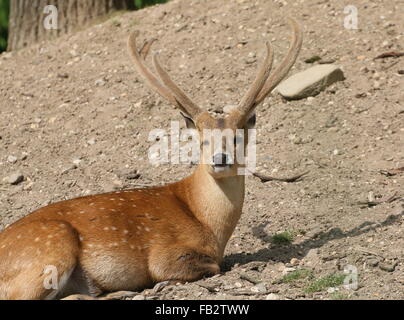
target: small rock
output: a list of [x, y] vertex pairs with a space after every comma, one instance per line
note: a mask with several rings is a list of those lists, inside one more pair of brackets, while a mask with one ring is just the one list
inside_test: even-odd
[[335, 287], [329, 287], [327, 290], [328, 293], [333, 293], [338, 291], [339, 289]]
[[292, 258], [290, 261], [290, 264], [294, 265], [298, 265], [300, 262], [300, 260], [296, 258]]
[[8, 162], [13, 164], [17, 162], [18, 158], [17, 160], [17, 157], [11, 155], [9, 156], [8, 156], [7, 160]]
[[276, 294], [272, 293], [271, 293], [267, 295], [266, 300], [280, 300], [280, 296]]
[[282, 272], [283, 275], [285, 275], [296, 270], [296, 268], [290, 267], [285, 267]]
[[16, 185], [20, 183], [24, 180], [24, 176], [22, 174], [18, 173], [14, 173], [7, 178], [7, 182], [12, 185]]
[[82, 160], [78, 158], [74, 158], [76, 159], [72, 159], [74, 160], [72, 161], [74, 165], [79, 165], [80, 164]]
[[398, 263], [399, 262], [395, 262], [393, 263], [380, 263], [379, 266], [380, 269], [387, 272], [393, 272], [395, 269]]
[[277, 90], [284, 98], [292, 100], [293, 99], [300, 99], [316, 95], [332, 84], [345, 79], [343, 72], [339, 66], [330, 64], [323, 64], [321, 65], [317, 65], [299, 73], [295, 74], [282, 82], [277, 88]]
[[376, 267], [379, 263], [379, 259], [374, 257], [372, 257], [368, 259], [367, 258], [366, 262], [369, 266], [374, 267]]
[[256, 56], [257, 55], [253, 52], [250, 52], [248, 55], [249, 58], [255, 58]]
[[61, 171], [61, 174], [63, 174], [67, 173], [72, 170], [77, 169], [77, 165], [73, 164], [74, 165], [71, 165], [65, 168]]
[[133, 297], [132, 300], [146, 300], [146, 297], [143, 295], [137, 295]]
[[252, 293], [253, 292], [260, 293], [266, 293], [267, 291], [266, 285], [264, 283], [260, 283], [256, 285], [251, 288]]
[[102, 79], [99, 79], [95, 81], [95, 85], [98, 86], [103, 86], [107, 83]]
[[228, 285], [224, 285], [223, 288], [225, 290], [229, 290], [234, 289], [234, 285], [230, 284], [226, 284]]

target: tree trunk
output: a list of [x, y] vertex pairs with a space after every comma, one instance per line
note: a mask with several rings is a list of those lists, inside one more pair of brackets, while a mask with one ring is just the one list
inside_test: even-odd
[[[69, 33], [76, 29], [81, 28], [89, 24], [96, 18], [104, 16], [114, 11], [134, 9], [134, 0], [11, 0], [10, 7], [9, 26], [8, 51], [16, 50], [32, 44], [42, 40], [51, 39], [63, 34]], [[57, 9], [57, 26], [57, 30], [46, 28], [44, 23], [49, 17], [50, 12], [45, 12], [45, 6], [54, 5]]]

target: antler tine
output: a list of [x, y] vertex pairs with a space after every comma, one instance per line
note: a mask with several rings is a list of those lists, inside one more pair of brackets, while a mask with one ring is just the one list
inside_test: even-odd
[[257, 97], [264, 85], [270, 73], [272, 67], [274, 55], [272, 46], [268, 41], [266, 44], [267, 49], [267, 53], [266, 58], [257, 75], [253, 83], [250, 88], [240, 102], [238, 108], [239, 111], [244, 114], [247, 114], [249, 110], [254, 103]]
[[193, 117], [197, 115], [200, 111], [198, 107], [180, 90], [168, 76], [168, 74], [160, 67], [159, 73], [165, 72], [165, 76], [164, 81], [170, 84], [170, 86], [166, 85], [162, 85], [158, 78], [145, 66], [144, 61], [153, 43], [157, 39], [152, 39], [144, 44], [142, 48], [138, 51], [136, 43], [136, 39], [139, 33], [135, 31], [128, 37], [128, 48], [133, 59], [136, 70], [143, 76], [149, 86], [175, 106], [185, 113]]
[[295, 62], [302, 46], [303, 36], [302, 30], [296, 20], [289, 18], [288, 21], [291, 26], [293, 30], [293, 39], [287, 54], [280, 64], [269, 77], [266, 82], [261, 91], [258, 95], [254, 103], [254, 107], [263, 101], [268, 94], [280, 83], [287, 74]]
[[188, 114], [192, 117], [196, 117], [201, 111], [199, 107], [180, 89], [170, 77], [166, 70], [162, 67], [158, 59], [158, 55], [154, 53], [153, 58], [153, 63], [156, 70], [160, 78], [164, 84], [174, 95], [176, 99], [181, 105], [185, 107]]
[[145, 41], [142, 47], [139, 51], [139, 55], [145, 60], [148, 54], [153, 43], [157, 40], [156, 38], [152, 38], [151, 40]]
[[[139, 33], [136, 31], [129, 35], [128, 42], [128, 46], [129, 50], [134, 62], [135, 67], [139, 74], [141, 74], [145, 79], [148, 85], [152, 88], [163, 97], [175, 105], [177, 104], [177, 102], [173, 95], [169, 91], [166, 87], [162, 86], [158, 79], [153, 75], [143, 63], [142, 59], [137, 49], [136, 43], [136, 39]], [[141, 51], [143, 55], [149, 50], [151, 45], [145, 44]]]

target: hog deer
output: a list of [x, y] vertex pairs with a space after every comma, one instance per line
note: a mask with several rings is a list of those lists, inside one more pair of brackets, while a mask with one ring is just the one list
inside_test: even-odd
[[[96, 296], [109, 292], [128, 290], [134, 291], [169, 281], [188, 282], [219, 273], [226, 245], [242, 213], [245, 189], [245, 176], [238, 174], [238, 169], [243, 165], [231, 159], [236, 157], [228, 153], [217, 153], [213, 153], [212, 164], [200, 162], [193, 174], [178, 182], [158, 187], [128, 190], [82, 197], [52, 204], [35, 211], [11, 225], [0, 233], [0, 299], [48, 299], [61, 298], [71, 294], [81, 294]], [[174, 82], [160, 64], [158, 56], [153, 55], [153, 63], [158, 76], [152, 73], [145, 64], [145, 59], [153, 41], [148, 42], [139, 51], [136, 44], [137, 33], [130, 34], [128, 41], [128, 46], [135, 68], [151, 88], [179, 109], [189, 127], [195, 128], [199, 134], [201, 143], [201, 159], [209, 146], [203, 135], [204, 129], [230, 129], [231, 133], [241, 128], [245, 132], [255, 124], [254, 110], [282, 80], [294, 64], [302, 44], [302, 31], [295, 20], [289, 19], [293, 32], [293, 39], [285, 57], [274, 71], [270, 73], [273, 61], [273, 51], [270, 44], [266, 43], [266, 57], [251, 86], [238, 105], [226, 115], [214, 116], [198, 107]], [[50, 276], [55, 276], [56, 282], [48, 280]], [[243, 141], [245, 149], [249, 137]]]

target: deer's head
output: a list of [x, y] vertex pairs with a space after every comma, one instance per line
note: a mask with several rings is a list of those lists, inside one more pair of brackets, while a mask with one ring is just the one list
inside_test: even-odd
[[128, 46], [137, 70], [144, 78], [150, 87], [179, 109], [186, 122], [188, 128], [194, 128], [198, 131], [201, 150], [200, 163], [215, 178], [220, 178], [237, 175], [239, 168], [245, 164], [240, 162], [236, 151], [245, 150], [248, 142], [248, 130], [255, 126], [255, 109], [285, 77], [295, 62], [302, 44], [302, 31], [295, 20], [289, 19], [293, 32], [293, 38], [287, 54], [276, 69], [271, 73], [273, 58], [273, 51], [270, 43], [266, 43], [267, 50], [265, 59], [253, 83], [238, 105], [227, 114], [215, 116], [203, 110], [188, 97], [174, 82], [161, 65], [157, 55], [153, 55], [153, 62], [158, 78], [145, 66], [145, 59], [155, 38], [146, 42], [140, 50], [137, 49], [136, 42], [137, 32], [131, 34], [128, 40]]

